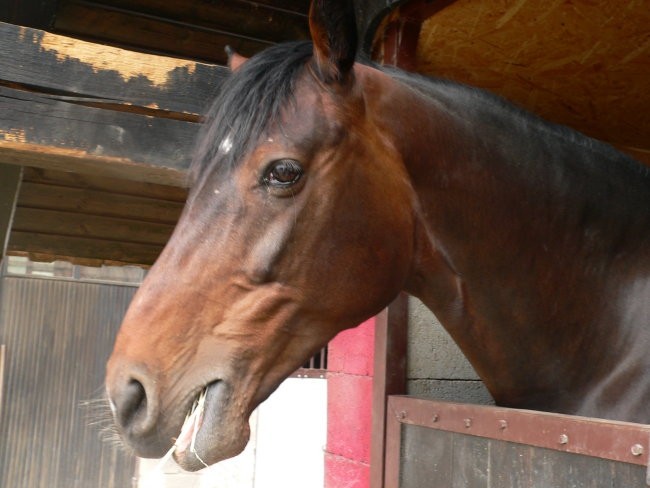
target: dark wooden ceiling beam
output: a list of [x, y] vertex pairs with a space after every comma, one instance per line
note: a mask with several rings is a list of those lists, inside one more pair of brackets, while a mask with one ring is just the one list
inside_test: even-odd
[[7, 22], [14, 24], [47, 30], [53, 26], [57, 8], [57, 0], [0, 0], [0, 21]]
[[[226, 25], [214, 26], [196, 19], [181, 20], [161, 17], [164, 11], [153, 13], [140, 12], [129, 9], [76, 0], [71, 0], [61, 5], [56, 17], [55, 30], [64, 34], [145, 52], [161, 53], [191, 59], [197, 59], [213, 63], [225, 64], [227, 60], [224, 46], [229, 45], [242, 55], [250, 56], [272, 45], [276, 40], [255, 36], [263, 34], [259, 28], [252, 32], [235, 32]], [[240, 20], [231, 25], [245, 26], [246, 22]], [[251, 14], [249, 23], [260, 18]]]
[[199, 118], [206, 110], [226, 72], [226, 68], [184, 60], [147, 55], [89, 43], [32, 29], [0, 23], [0, 113], [7, 114], [0, 118], [0, 162], [70, 171], [181, 186], [186, 184], [185, 175], [191, 159]]
[[221, 0], [214, 2], [202, 0], [188, 0], [182, 3], [163, 0], [61, 0], [61, 6], [63, 10], [73, 5], [81, 5], [91, 8], [112, 9], [135, 17], [140, 16], [163, 22], [172, 22], [190, 31], [197, 28], [203, 28], [209, 31], [272, 43], [309, 38], [309, 33], [306, 13], [292, 11], [281, 7], [282, 2], [275, 2], [267, 4], [240, 0]]

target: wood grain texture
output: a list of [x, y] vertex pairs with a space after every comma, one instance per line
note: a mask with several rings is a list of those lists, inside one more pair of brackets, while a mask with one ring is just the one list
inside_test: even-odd
[[193, 0], [181, 3], [156, 0], [100, 0], [96, 1], [78, 0], [61, 1], [57, 14], [55, 27], [59, 32], [137, 49], [225, 64], [226, 58], [224, 47], [229, 45], [243, 55], [250, 56], [273, 43], [308, 38], [307, 19], [304, 11], [309, 2], [301, 3], [299, 11], [293, 11], [290, 2], [279, 2], [263, 4], [234, 0], [224, 0], [217, 3]]
[[593, 137], [610, 143], [639, 159], [650, 162], [650, 53], [650, 8], [645, 0], [629, 0], [618, 2], [594, 0], [538, 2], [529, 0], [501, 0], [494, 2], [475, 0], [458, 0], [423, 23], [418, 48], [418, 71], [431, 75], [455, 80], [488, 89], [552, 121], [573, 127]]
[[0, 86], [0, 112], [8, 114], [0, 119], [0, 157], [8, 163], [75, 170], [134, 179], [150, 179], [159, 183], [185, 184], [185, 174], [190, 164], [198, 125], [194, 123], [123, 112], [116, 112], [88, 107], [54, 96], [42, 95]]
[[25, 86], [36, 92], [79, 97], [79, 102], [88, 101], [111, 103], [135, 108], [140, 107], [197, 116], [205, 112], [208, 103], [215, 95], [219, 85], [229, 71], [224, 67], [163, 56], [151, 55], [83, 41], [38, 30], [0, 23], [0, 84]]
[[14, 218], [19, 189], [21, 181], [22, 168], [17, 166], [0, 164], [0, 262], [4, 255]]
[[186, 191], [180, 188], [132, 181], [30, 168], [26, 168], [17, 205], [8, 252], [15, 255], [26, 255], [35, 260], [65, 259], [79, 264], [96, 265], [111, 263], [124, 263], [148, 266], [152, 264], [168, 240], [179, 217], [185, 201]]
[[59, 36], [41, 31], [0, 23], [0, 111], [4, 114], [0, 121], [0, 157], [5, 163], [27, 165], [182, 186], [186, 185], [185, 174], [190, 161], [200, 118], [208, 106], [226, 72], [225, 68], [188, 61], [136, 53]]

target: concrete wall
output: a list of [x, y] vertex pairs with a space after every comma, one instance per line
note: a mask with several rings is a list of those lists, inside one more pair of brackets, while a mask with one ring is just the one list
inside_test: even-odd
[[419, 300], [411, 297], [409, 301], [409, 335], [407, 369], [408, 381], [408, 394], [451, 401], [480, 404], [490, 404], [494, 403], [490, 395], [467, 360], [437, 319]]

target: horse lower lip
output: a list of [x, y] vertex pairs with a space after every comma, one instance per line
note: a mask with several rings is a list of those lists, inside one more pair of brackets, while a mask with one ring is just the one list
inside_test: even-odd
[[219, 389], [218, 387], [220, 382], [218, 380], [210, 383], [199, 394], [195, 400], [196, 403], [203, 392], [206, 392], [202, 411], [199, 414], [198, 420], [188, 429], [182, 429], [176, 444], [176, 452], [180, 454], [194, 447], [195, 441], [200, 444], [199, 437], [205, 437], [205, 433], [203, 433], [203, 426], [211, 423], [213, 415], [211, 415]]

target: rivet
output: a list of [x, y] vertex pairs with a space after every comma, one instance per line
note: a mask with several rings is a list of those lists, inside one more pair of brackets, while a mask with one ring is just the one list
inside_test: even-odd
[[432, 422], [435, 423], [439, 421], [439, 415], [437, 414], [433, 414], [432, 418]]
[[499, 420], [499, 429], [501, 430], [505, 430], [508, 426], [508, 424], [506, 420]]
[[558, 439], [559, 444], [564, 445], [568, 443], [569, 441], [569, 439], [567, 435], [565, 434], [561, 434], [559, 437], [559, 441]]
[[465, 420], [464, 418], [464, 424], [466, 428], [470, 428], [472, 424], [472, 420], [470, 418], [466, 418]]
[[632, 455], [637, 456], [641, 456], [644, 452], [644, 447], [640, 444], [635, 444], [631, 447], [631, 451]]
[[398, 417], [399, 415], [399, 419], [402, 420], [406, 419], [407, 415], [407, 412], [405, 411], [400, 411]]

